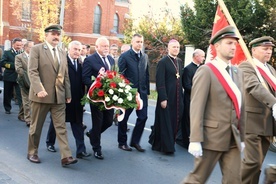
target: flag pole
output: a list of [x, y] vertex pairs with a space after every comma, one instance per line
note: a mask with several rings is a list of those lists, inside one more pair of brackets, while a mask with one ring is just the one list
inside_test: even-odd
[[257, 71], [256, 65], [253, 61], [252, 57], [241, 35], [238, 28], [237, 27], [228, 10], [223, 0], [217, 0], [218, 4], [221, 8], [227, 20], [231, 26], [235, 27], [237, 36], [239, 37], [239, 41], [238, 41], [248, 61], [251, 63], [257, 74], [257, 76], [262, 84], [266, 89], [268, 89], [267, 85], [264, 82], [263, 78], [260, 73], [258, 69]]

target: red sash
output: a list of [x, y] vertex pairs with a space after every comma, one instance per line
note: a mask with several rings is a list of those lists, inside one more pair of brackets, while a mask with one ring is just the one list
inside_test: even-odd
[[205, 64], [210, 67], [210, 68], [216, 76], [221, 84], [232, 101], [236, 112], [237, 118], [240, 119], [240, 111], [237, 98], [235, 94], [225, 79], [219, 71], [213, 64], [209, 63]]
[[257, 68], [262, 76], [269, 84], [273, 89], [275, 92], [276, 90], [276, 85], [267, 74], [263, 69], [257, 66]]

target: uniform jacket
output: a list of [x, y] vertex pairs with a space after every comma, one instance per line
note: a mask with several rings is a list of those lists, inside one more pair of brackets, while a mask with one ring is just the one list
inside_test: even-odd
[[29, 91], [30, 83], [28, 76], [27, 69], [28, 71], [28, 57], [25, 52], [18, 55], [16, 55], [15, 60], [15, 69], [18, 75], [18, 76], [17, 80], [21, 88], [23, 88], [23, 90]]
[[[42, 103], [55, 103], [60, 104], [65, 103], [66, 98], [71, 98], [70, 83], [68, 73], [68, 67], [66, 55], [65, 51], [60, 48], [57, 49], [57, 54], [59, 54], [60, 63], [58, 72], [54, 66], [54, 60], [52, 55], [46, 43], [42, 43], [36, 45], [31, 48], [30, 57], [30, 62], [28, 66], [30, 83], [30, 88], [29, 97], [31, 101]], [[43, 98], [37, 98], [37, 93], [44, 90], [49, 94]]]
[[[238, 121], [234, 107], [232, 101], [214, 73], [209, 66], [203, 65], [197, 71], [193, 79], [193, 85], [191, 93], [190, 116], [190, 123], [191, 129], [190, 142], [202, 142], [203, 148], [211, 150], [220, 151], [228, 151], [235, 141], [237, 146], [240, 147], [240, 141], [243, 141], [244, 137], [244, 119], [245, 111], [242, 105], [241, 110], [240, 120]], [[242, 93], [243, 91], [243, 76], [242, 71], [233, 66], [231, 67], [232, 73], [232, 78], [235, 83]], [[234, 140], [233, 142], [232, 136], [234, 136]], [[242, 94], [242, 100], [244, 97]]]
[[132, 88], [137, 88], [141, 98], [143, 101], [143, 106], [147, 106], [148, 105], [147, 94], [148, 96], [150, 94], [149, 81], [148, 56], [144, 53], [141, 54], [140, 59], [137, 55], [133, 50], [134, 49], [129, 49], [129, 50], [123, 53], [119, 58], [118, 64], [119, 68], [119, 72], [123, 74], [132, 84]]
[[[86, 58], [84, 63], [83, 64], [83, 69], [82, 78], [83, 82], [87, 87], [88, 91], [93, 82], [91, 79], [92, 76], [97, 77], [99, 73], [99, 70], [103, 67], [105, 67], [103, 62], [102, 59], [96, 51], [95, 53], [91, 55]], [[107, 57], [110, 64], [111, 69], [114, 68], [115, 61], [114, 60], [111, 56], [108, 55]]]
[[[276, 102], [275, 93], [266, 81], [264, 80], [269, 89], [267, 90], [261, 83], [257, 77], [256, 72], [253, 67], [249, 62], [242, 62], [238, 67], [243, 71], [245, 79], [245, 103], [246, 116], [245, 133], [253, 133], [258, 135], [269, 136], [276, 135], [276, 128], [275, 122], [272, 116], [272, 107]], [[274, 68], [271, 65], [267, 64], [268, 67], [272, 74], [272, 75], [276, 77], [276, 73]]]
[[13, 49], [12, 48], [9, 50], [4, 51], [3, 57], [2, 57], [0, 66], [5, 68], [5, 70], [3, 76], [3, 80], [6, 81], [12, 82], [16, 82], [17, 78], [17, 74], [15, 70], [15, 56], [17, 55]]

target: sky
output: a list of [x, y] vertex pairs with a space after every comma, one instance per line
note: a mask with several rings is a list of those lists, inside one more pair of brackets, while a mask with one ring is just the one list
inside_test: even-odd
[[[154, 15], [154, 17], [159, 18], [157, 17], [162, 17], [162, 10], [166, 9], [166, 8], [172, 11], [174, 16], [177, 17], [179, 17], [180, 7], [182, 4], [187, 3], [191, 6], [193, 6], [193, 1], [191, 0], [131, 0], [131, 12], [134, 19], [137, 19], [142, 16], [145, 15], [149, 14], [149, 13]], [[166, 4], [167, 1], [168, 7]]]

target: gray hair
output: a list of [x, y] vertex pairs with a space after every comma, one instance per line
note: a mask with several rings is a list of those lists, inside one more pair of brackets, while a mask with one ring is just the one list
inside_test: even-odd
[[105, 37], [101, 36], [103, 37], [100, 37], [96, 40], [95, 45], [98, 46], [99, 46], [100, 42], [105, 41], [107, 41], [109, 45], [109, 40]]
[[75, 41], [71, 41], [68, 46], [68, 50], [69, 49], [74, 45], [78, 45], [82, 46], [82, 43], [78, 41], [74, 40]]

